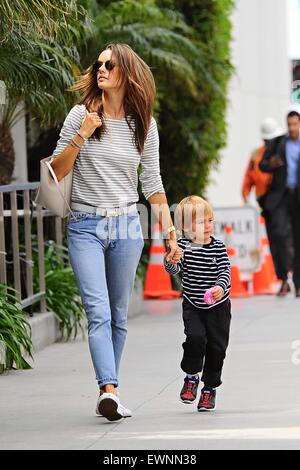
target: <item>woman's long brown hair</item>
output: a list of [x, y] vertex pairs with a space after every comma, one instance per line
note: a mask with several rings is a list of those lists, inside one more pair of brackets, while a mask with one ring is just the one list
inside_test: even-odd
[[[134, 141], [139, 153], [143, 153], [145, 142], [149, 128], [151, 119], [156, 89], [153, 75], [149, 67], [132, 49], [129, 45], [120, 43], [111, 43], [106, 46], [105, 50], [110, 49], [112, 52], [111, 60], [115, 62], [119, 67], [120, 73], [120, 84], [125, 86], [124, 102], [123, 103], [126, 120], [134, 135]], [[98, 113], [101, 119], [103, 111], [102, 95], [103, 91], [99, 89], [97, 82], [97, 75], [91, 65], [81, 77], [69, 89], [69, 91], [79, 92], [81, 96], [78, 101], [78, 104], [84, 104], [89, 112], [93, 111]], [[105, 127], [104, 122], [101, 127], [96, 129], [92, 137], [100, 139]], [[132, 128], [131, 120], [136, 124]]]

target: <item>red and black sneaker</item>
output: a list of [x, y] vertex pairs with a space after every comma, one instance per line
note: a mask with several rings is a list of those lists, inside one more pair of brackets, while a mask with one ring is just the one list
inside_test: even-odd
[[180, 398], [182, 402], [189, 404], [194, 402], [197, 397], [197, 393], [199, 382], [199, 378], [198, 376], [190, 377], [186, 376], [184, 380], [184, 384], [180, 394]]
[[199, 402], [197, 408], [199, 412], [204, 411], [210, 411], [214, 410], [216, 406], [215, 402], [216, 398], [216, 390], [215, 390], [211, 388], [205, 388], [205, 387], [201, 390], [201, 394]]

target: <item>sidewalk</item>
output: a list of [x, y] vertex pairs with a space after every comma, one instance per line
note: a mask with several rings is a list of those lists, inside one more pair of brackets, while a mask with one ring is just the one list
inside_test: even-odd
[[130, 320], [128, 338], [122, 365], [121, 386], [122, 402], [134, 411], [134, 417], [114, 424], [94, 415], [97, 391], [87, 343], [80, 340], [70, 343], [52, 345], [35, 355], [35, 368], [30, 371], [14, 371], [0, 377], [0, 449], [218, 449], [225, 448], [300, 449], [300, 366], [292, 363], [292, 343], [300, 338], [300, 300], [290, 296], [285, 299], [268, 297], [234, 300], [231, 339], [223, 376], [223, 385], [218, 391], [217, 410], [213, 413], [196, 413], [196, 405], [183, 405], [178, 398], [183, 376], [179, 368], [183, 335], [181, 320], [181, 300], [144, 302], [144, 314]]

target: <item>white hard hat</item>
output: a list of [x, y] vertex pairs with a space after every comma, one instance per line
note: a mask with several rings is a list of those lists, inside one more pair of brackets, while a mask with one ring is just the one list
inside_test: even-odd
[[296, 102], [293, 103], [289, 106], [287, 111], [287, 115], [292, 112], [295, 112], [299, 114], [300, 116], [300, 103]]
[[279, 126], [275, 119], [271, 118], [267, 118], [262, 122], [261, 127], [261, 133], [262, 139], [266, 140], [270, 140], [280, 136], [284, 134], [284, 133], [283, 129]]

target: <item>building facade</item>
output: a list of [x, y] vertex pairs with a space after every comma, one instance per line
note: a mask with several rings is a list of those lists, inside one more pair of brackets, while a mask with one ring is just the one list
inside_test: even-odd
[[233, 25], [232, 59], [235, 67], [235, 73], [230, 84], [229, 98], [227, 115], [228, 129], [228, 141], [227, 146], [222, 153], [222, 159], [217, 171], [211, 171], [210, 182], [207, 192], [208, 199], [216, 206], [235, 206], [242, 203], [241, 192], [241, 186], [243, 177], [251, 151], [261, 143], [260, 132], [260, 123], [267, 117], [274, 117], [282, 127], [286, 130], [286, 121], [285, 116], [286, 110], [291, 101], [292, 89], [292, 60], [300, 59], [300, 40], [296, 40], [300, 32], [300, 0], [236, 0], [236, 7], [232, 17]]

